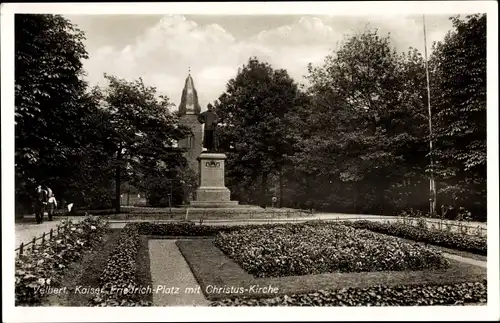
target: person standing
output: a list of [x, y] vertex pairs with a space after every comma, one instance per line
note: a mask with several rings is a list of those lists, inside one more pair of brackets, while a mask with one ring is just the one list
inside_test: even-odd
[[34, 204], [35, 217], [36, 223], [40, 224], [43, 223], [43, 219], [46, 207], [47, 207], [48, 199], [48, 192], [44, 187], [43, 185], [39, 185], [35, 190]]

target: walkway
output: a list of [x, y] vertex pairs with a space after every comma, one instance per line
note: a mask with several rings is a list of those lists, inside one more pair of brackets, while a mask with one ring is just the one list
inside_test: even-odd
[[15, 223], [16, 248], [20, 246], [21, 243], [27, 243], [33, 240], [34, 237], [38, 237], [42, 236], [44, 232], [48, 234], [51, 229], [57, 230], [57, 225], [60, 225], [62, 220], [68, 219], [74, 222], [84, 219], [84, 216], [62, 217], [58, 217], [51, 221], [47, 221], [47, 216], [45, 216], [45, 221], [40, 224], [36, 224], [33, 219], [33, 222], [21, 223]]
[[208, 306], [209, 302], [205, 297], [191, 271], [187, 263], [176, 245], [176, 240], [149, 240], [150, 267], [153, 286], [153, 306]]

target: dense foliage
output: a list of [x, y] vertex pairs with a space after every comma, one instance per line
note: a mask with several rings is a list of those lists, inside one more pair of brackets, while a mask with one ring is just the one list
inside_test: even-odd
[[[82, 61], [88, 57], [83, 42], [85, 34], [60, 15], [18, 14], [15, 18], [15, 61], [16, 203], [16, 213], [25, 214], [31, 212], [31, 197], [35, 187], [43, 182], [51, 188], [60, 202], [74, 203], [75, 207], [109, 208], [113, 204], [118, 209], [122, 182], [137, 186], [155, 202], [155, 195], [168, 195], [170, 187], [163, 182], [164, 178], [177, 179], [183, 177], [186, 163], [179, 150], [174, 149], [176, 141], [187, 135], [188, 129], [179, 125], [176, 117], [168, 112], [169, 99], [158, 94], [155, 88], [146, 86], [142, 80], [128, 81], [105, 75], [108, 85], [103, 88], [90, 88], [83, 79]], [[174, 203], [182, 203], [184, 186], [176, 185], [174, 189]]]
[[249, 179], [260, 178], [259, 193], [253, 196], [251, 202], [258, 204], [265, 204], [269, 175], [273, 172], [280, 171], [287, 162], [287, 158], [292, 152], [293, 139], [288, 134], [289, 123], [286, 117], [295, 107], [299, 98], [298, 86], [284, 69], [275, 70], [267, 63], [260, 62], [257, 58], [252, 58], [239, 71], [236, 77], [228, 82], [226, 91], [219, 98], [215, 104], [221, 125], [218, 130], [224, 150], [228, 153], [228, 182], [234, 184], [234, 192], [246, 191], [252, 183]]
[[176, 142], [188, 134], [189, 130], [183, 126], [179, 125], [176, 116], [168, 111], [170, 103], [167, 97], [157, 95], [156, 88], [145, 85], [141, 79], [131, 82], [111, 76], [105, 75], [110, 84], [103, 92], [102, 105], [107, 114], [106, 126], [108, 131], [107, 137], [108, 149], [113, 152], [112, 164], [114, 165], [116, 189], [115, 208], [119, 209], [120, 197], [120, 186], [122, 174], [126, 172], [128, 181], [134, 181], [146, 192], [149, 198], [153, 194], [166, 194], [170, 193], [161, 178], [176, 178], [186, 166], [186, 161], [179, 150], [173, 147]]
[[30, 306], [39, 304], [47, 295], [55, 293], [54, 289], [58, 290], [64, 287], [60, 285], [62, 276], [70, 264], [81, 259], [84, 253], [90, 250], [95, 250], [98, 245], [104, 240], [107, 228], [107, 222], [103, 221], [99, 218], [90, 217], [80, 222], [63, 224], [64, 228], [60, 233], [51, 240], [47, 241], [43, 244], [36, 244], [34, 251], [31, 248], [17, 258], [15, 264], [15, 302], [16, 306]]
[[[15, 130], [16, 198], [18, 207], [28, 208], [30, 203], [30, 193], [40, 181], [47, 180], [56, 194], [62, 192], [60, 188], [74, 185], [85, 170], [80, 168], [73, 169], [75, 163], [81, 167], [81, 154], [93, 131], [89, 126], [89, 117], [96, 111], [92, 103], [93, 99], [86, 91], [87, 86], [82, 79], [82, 60], [88, 56], [83, 44], [84, 34], [67, 20], [60, 16], [46, 15], [31, 15], [17, 14], [15, 18]], [[102, 155], [96, 151], [96, 156], [86, 156], [90, 164]]]
[[256, 299], [246, 298], [233, 298], [212, 302], [209, 306], [418, 306], [441, 305], [463, 305], [483, 303], [487, 302], [487, 282], [476, 282], [474, 283], [465, 283], [445, 285], [435, 285], [390, 287], [381, 286], [366, 288], [345, 288], [340, 290], [330, 291], [319, 290], [313, 293], [288, 295], [280, 296], [273, 298], [262, 298]]
[[252, 229], [221, 233], [215, 237], [214, 243], [231, 258], [249, 273], [257, 277], [274, 277], [306, 275], [336, 272], [362, 272], [385, 271], [417, 270], [447, 268], [448, 264], [447, 260], [436, 250], [415, 244], [411, 244], [394, 237], [385, 236], [366, 230], [362, 230], [338, 224], [326, 224], [322, 226], [312, 226], [305, 224], [299, 224], [267, 229]]
[[475, 218], [485, 218], [486, 208], [486, 69], [486, 14], [467, 16], [465, 20], [457, 18], [452, 19], [454, 31], [448, 33], [443, 42], [437, 43], [434, 49], [431, 61], [433, 67], [432, 76], [433, 106], [436, 112], [436, 150], [435, 157], [437, 164], [439, 180], [438, 192], [445, 204], [455, 205], [459, 204], [472, 211]]

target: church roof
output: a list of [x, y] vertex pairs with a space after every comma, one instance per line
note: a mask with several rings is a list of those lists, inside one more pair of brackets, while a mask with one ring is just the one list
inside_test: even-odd
[[192, 76], [189, 74], [186, 79], [183, 91], [182, 90], [181, 102], [179, 106], [179, 115], [194, 114], [200, 114], [201, 110], [201, 106], [199, 105], [197, 92], [194, 83]]

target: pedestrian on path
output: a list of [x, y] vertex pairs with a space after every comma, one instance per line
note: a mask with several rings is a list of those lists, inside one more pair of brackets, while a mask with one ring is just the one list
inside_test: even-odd
[[57, 201], [54, 194], [48, 199], [48, 215], [49, 221], [51, 221], [53, 220], [53, 216], [57, 207]]
[[35, 219], [37, 224], [39, 224], [43, 223], [43, 219], [45, 211], [47, 207], [48, 201], [48, 192], [44, 187], [43, 185], [39, 185], [35, 190], [35, 195], [33, 204], [35, 213]]

